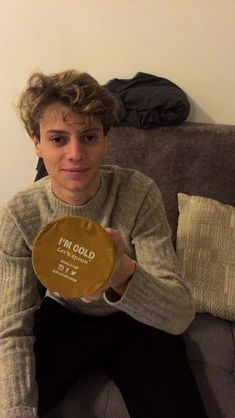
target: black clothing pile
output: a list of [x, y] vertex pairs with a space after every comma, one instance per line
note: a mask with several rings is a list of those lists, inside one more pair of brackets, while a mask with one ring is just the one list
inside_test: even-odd
[[182, 89], [172, 82], [170, 80], [142, 72], [138, 72], [132, 79], [111, 79], [105, 86], [115, 97], [119, 105], [118, 118], [116, 125], [123, 126], [133, 126], [146, 129], [158, 126], [162, 126], [177, 125], [183, 122], [189, 114], [190, 109], [190, 105], [186, 95]]

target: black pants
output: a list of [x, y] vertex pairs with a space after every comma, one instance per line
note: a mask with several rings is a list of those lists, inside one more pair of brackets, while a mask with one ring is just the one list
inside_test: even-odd
[[78, 379], [80, 374], [94, 364], [98, 364], [103, 367], [120, 389], [131, 418], [206, 418], [206, 416], [195, 381], [189, 368], [182, 336], [174, 336], [140, 323], [124, 313], [116, 313], [109, 316], [99, 317], [71, 313], [50, 298], [45, 298], [40, 309], [35, 315], [35, 333], [36, 339], [35, 346], [37, 378], [39, 393], [39, 413], [41, 417], [54, 407], [58, 401], [62, 399], [68, 389]]

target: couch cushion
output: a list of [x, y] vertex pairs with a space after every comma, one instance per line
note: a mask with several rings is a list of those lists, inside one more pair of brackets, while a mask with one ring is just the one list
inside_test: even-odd
[[235, 354], [234, 323], [220, 318], [217, 318], [209, 314], [197, 314], [195, 319], [189, 328], [184, 334], [189, 361], [200, 390], [203, 402], [206, 407], [209, 417], [218, 418], [234, 418], [235, 404]]
[[93, 366], [95, 367], [85, 372], [75, 384], [70, 389], [63, 400], [51, 411], [44, 418], [76, 418], [80, 417], [89, 418], [128, 418], [129, 416], [126, 406], [119, 390], [106, 373], [99, 367]]
[[178, 194], [179, 204], [179, 216], [177, 236], [177, 251], [181, 264], [183, 277], [187, 283], [193, 299], [195, 306], [197, 312], [208, 312], [226, 319], [235, 320], [235, 208], [229, 205], [226, 205], [214, 200], [198, 196], [191, 196], [180, 193]]
[[235, 323], [233, 322], [222, 319], [209, 314], [197, 314], [193, 322], [184, 334], [188, 355], [190, 362], [204, 363], [217, 369], [221, 369], [235, 377], [235, 351], [234, 328]]
[[200, 364], [196, 363], [191, 363], [191, 367], [199, 388], [201, 394], [202, 400], [204, 404], [209, 418], [234, 418], [235, 404], [235, 380], [233, 376], [222, 369], [218, 369], [210, 366], [206, 364]]

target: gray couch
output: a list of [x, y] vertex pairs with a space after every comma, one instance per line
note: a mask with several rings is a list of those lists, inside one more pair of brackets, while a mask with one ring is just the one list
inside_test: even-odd
[[[185, 123], [176, 127], [164, 127], [147, 130], [143, 130], [132, 127], [114, 127], [109, 134], [109, 151], [105, 162], [138, 169], [155, 179], [162, 193], [164, 199], [169, 221], [172, 228], [174, 245], [176, 240], [178, 212], [177, 205], [177, 192], [206, 196], [235, 206], [235, 126]], [[196, 378], [209, 418], [235, 418], [235, 323], [207, 314], [197, 314], [196, 318], [184, 335], [191, 366]], [[58, 407], [46, 417], [50, 418], [128, 418], [129, 416], [119, 391], [112, 381], [99, 368], [87, 372], [70, 391]]]

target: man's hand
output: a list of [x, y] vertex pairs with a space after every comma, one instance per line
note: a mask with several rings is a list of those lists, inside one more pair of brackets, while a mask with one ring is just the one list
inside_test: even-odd
[[81, 298], [85, 302], [89, 302], [100, 299], [105, 291], [109, 288], [111, 288], [120, 296], [122, 296], [128, 284], [134, 273], [135, 269], [135, 265], [134, 261], [129, 258], [124, 252], [125, 246], [123, 239], [118, 231], [111, 228], [106, 228], [107, 233], [109, 234], [112, 240], [114, 248], [115, 254], [115, 260], [113, 269], [112, 273], [110, 277], [103, 286], [99, 288], [95, 291]]

